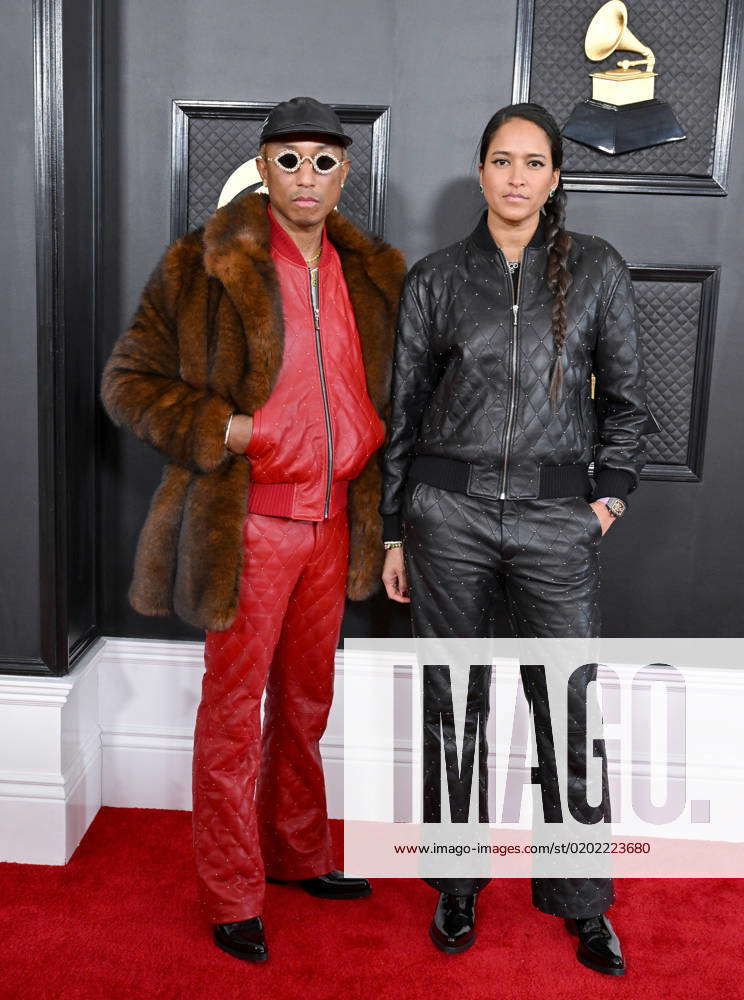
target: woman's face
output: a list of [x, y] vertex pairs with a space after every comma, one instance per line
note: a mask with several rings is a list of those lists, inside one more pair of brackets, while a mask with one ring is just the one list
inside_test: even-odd
[[550, 145], [547, 134], [533, 122], [519, 118], [514, 118], [501, 125], [493, 135], [484, 162], [478, 171], [485, 199], [491, 212], [505, 221], [516, 223], [535, 215], [546, 201], [550, 191], [558, 185], [560, 170], [553, 169]]

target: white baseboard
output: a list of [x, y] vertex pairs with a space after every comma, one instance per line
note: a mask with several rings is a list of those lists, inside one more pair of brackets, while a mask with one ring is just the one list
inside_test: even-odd
[[69, 675], [62, 678], [0, 677], [0, 860], [42, 864], [63, 864], [68, 861], [101, 805], [101, 755], [98, 716], [98, 666], [106, 644], [100, 639], [84, 656]]
[[112, 806], [179, 809], [191, 809], [191, 770], [194, 723], [201, 692], [201, 683], [204, 667], [202, 642], [158, 641], [131, 639], [107, 639], [105, 655], [99, 668], [100, 723], [102, 754], [102, 804]]
[[[101, 805], [190, 810], [193, 731], [203, 672], [203, 643], [110, 638], [100, 638], [66, 678], [0, 677], [0, 861], [64, 865], [69, 859]], [[344, 653], [337, 651], [335, 699], [321, 748], [326, 776], [329, 815], [344, 817], [343, 712]], [[741, 756], [727, 752], [723, 733], [722, 742], [701, 759], [686, 761], [687, 775], [729, 790], [733, 818], [738, 809], [742, 779]], [[738, 701], [744, 686], [744, 677], [733, 671], [701, 672], [696, 697], [703, 698], [714, 688]], [[395, 766], [410, 776], [413, 766], [410, 743], [396, 735]], [[498, 770], [513, 749], [501, 734], [490, 745], [489, 764]], [[394, 698], [410, 701], [410, 677], [405, 669], [394, 667]], [[382, 669], [349, 654], [346, 670], [374, 672]], [[633, 774], [649, 776], [649, 763], [634, 759]], [[611, 779], [616, 763], [612, 741], [608, 740]], [[377, 750], [373, 745], [368, 758], [373, 765]]]

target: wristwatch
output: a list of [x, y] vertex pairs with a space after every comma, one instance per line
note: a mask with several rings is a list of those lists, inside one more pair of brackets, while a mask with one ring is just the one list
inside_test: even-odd
[[625, 502], [621, 499], [616, 497], [605, 497], [600, 498], [600, 502], [604, 503], [608, 510], [615, 518], [619, 518], [626, 512], [627, 506]]

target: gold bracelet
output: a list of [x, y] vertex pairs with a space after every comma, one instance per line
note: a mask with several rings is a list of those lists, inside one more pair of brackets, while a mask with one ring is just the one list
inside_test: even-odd
[[403, 546], [403, 541], [384, 541], [384, 546], [385, 550], [389, 550]]

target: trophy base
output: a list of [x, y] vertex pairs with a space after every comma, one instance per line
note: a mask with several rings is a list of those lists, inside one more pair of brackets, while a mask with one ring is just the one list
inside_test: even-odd
[[615, 155], [685, 139], [686, 135], [669, 105], [656, 99], [618, 106], [589, 99], [576, 105], [562, 131], [563, 136], [581, 144], [610, 155]]

